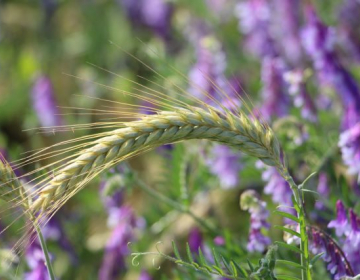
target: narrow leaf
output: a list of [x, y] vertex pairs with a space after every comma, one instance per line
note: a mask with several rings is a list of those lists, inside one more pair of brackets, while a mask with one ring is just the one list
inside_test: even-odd
[[287, 218], [296, 222], [297, 223], [299, 223], [299, 219], [293, 215], [289, 213], [277, 210], [273, 212], [277, 214], [278, 214], [285, 218]]
[[235, 266], [237, 269], [237, 270], [241, 276], [246, 278], [247, 276], [248, 278], [248, 274], [245, 269], [241, 268], [238, 263], [237, 263], [233, 261], [232, 262]]
[[190, 263], [193, 263], [194, 261], [194, 259], [193, 259], [191, 251], [188, 243], [186, 243], [186, 250], [187, 256], [188, 258]]
[[231, 269], [230, 266], [226, 260], [221, 254], [220, 256], [222, 261], [227, 270], [231, 273]]
[[293, 245], [288, 244], [284, 242], [278, 241], [277, 241], [274, 243], [282, 247], [296, 252], [300, 254], [304, 254], [302, 253], [304, 252], [297, 247]]
[[322, 252], [318, 254], [313, 257], [310, 261], [310, 265], [311, 267], [315, 264], [318, 259], [322, 257], [325, 253], [326, 252]]
[[299, 278], [294, 276], [284, 275], [276, 275], [276, 278], [279, 280], [302, 280]]
[[277, 259], [276, 264], [281, 264], [294, 267], [297, 268], [305, 270], [305, 269], [306, 268], [301, 265], [297, 263], [291, 261], [285, 260], [278, 260]]
[[255, 269], [249, 260], [247, 260], [247, 262], [251, 272], [254, 272], [255, 270]]
[[238, 272], [237, 271], [236, 266], [235, 266], [233, 261], [230, 261], [231, 272], [232, 276], [237, 277], [238, 276]]
[[199, 260], [201, 265], [204, 266], [208, 265], [206, 260], [200, 247], [199, 248], [199, 252], [198, 250], [199, 254]]
[[172, 241], [172, 245], [173, 249], [175, 255], [178, 260], [182, 260], [181, 256], [180, 255], [179, 251], [174, 241]]
[[301, 234], [287, 227], [276, 225], [275, 224], [275, 228], [281, 229], [281, 230], [286, 232], [301, 239]]
[[222, 276], [225, 274], [221, 268], [217, 266], [213, 265], [212, 267]]
[[213, 247], [212, 252], [216, 266], [219, 267], [221, 266], [219, 260], [218, 256], [214, 248]]

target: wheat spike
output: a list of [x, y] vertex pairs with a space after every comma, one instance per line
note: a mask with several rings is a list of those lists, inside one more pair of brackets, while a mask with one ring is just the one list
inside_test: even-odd
[[188, 109], [176, 108], [172, 111], [161, 111], [154, 115], [146, 116], [137, 121], [123, 123], [124, 127], [108, 132], [106, 136], [95, 141], [91, 147], [81, 152], [79, 156], [69, 161], [66, 166], [55, 172], [54, 176], [40, 191], [30, 207], [32, 213], [40, 211], [44, 213], [56, 210], [88, 182], [100, 172], [129, 157], [140, 152], [154, 148], [164, 144], [193, 139], [204, 139], [219, 142], [258, 158], [268, 165], [274, 166], [281, 171], [286, 170], [281, 158], [280, 145], [269, 127], [260, 123], [257, 119], [252, 120], [243, 113], [234, 114], [229, 111], [221, 112], [210, 106], [205, 109], [189, 106]]

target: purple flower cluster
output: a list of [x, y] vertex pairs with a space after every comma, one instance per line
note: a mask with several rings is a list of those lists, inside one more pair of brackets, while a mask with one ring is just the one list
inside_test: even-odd
[[218, 177], [220, 182], [220, 186], [225, 189], [233, 188], [237, 186], [239, 182], [239, 173], [242, 168], [242, 165], [240, 161], [240, 155], [231, 150], [229, 147], [222, 145], [215, 145], [210, 151], [207, 157], [206, 162], [209, 167], [211, 173]]
[[[264, 189], [264, 193], [271, 195], [273, 201], [283, 206], [287, 206], [292, 207], [293, 205], [291, 197], [292, 197], [292, 193], [291, 189], [289, 185], [281, 176], [276, 169], [277, 168], [265, 166], [262, 162], [257, 162], [257, 167], [261, 168], [265, 168], [262, 174], [262, 179], [267, 183]], [[283, 211], [289, 211], [289, 208], [285, 207]]]
[[302, 41], [305, 49], [312, 60], [320, 82], [322, 85], [334, 88], [341, 98], [345, 109], [352, 116], [346, 118], [343, 124], [343, 128], [347, 129], [354, 125], [360, 118], [360, 92], [355, 80], [348, 71], [344, 68], [334, 50], [334, 43], [336, 39], [334, 30], [324, 25], [319, 19], [314, 10], [310, 5], [307, 9], [307, 24], [302, 33]]
[[171, 4], [167, 1], [163, 0], [119, 0], [120, 5], [123, 7], [128, 17], [135, 26], [145, 26], [151, 29], [157, 35], [166, 41], [170, 40], [171, 34], [171, 18], [173, 13], [173, 9]]
[[347, 216], [345, 207], [344, 207], [343, 203], [339, 200], [336, 205], [337, 211], [337, 218], [329, 223], [328, 226], [330, 228], [335, 228], [335, 232], [338, 237], [341, 238], [343, 251], [353, 270], [356, 274], [360, 274], [360, 265], [359, 261], [360, 255], [360, 219], [351, 208], [349, 211], [349, 217]]
[[123, 204], [124, 193], [122, 189], [121, 189], [123, 181], [121, 176], [114, 174], [111, 178], [101, 184], [101, 194], [104, 205], [108, 213], [108, 225], [112, 230], [111, 235], [106, 245], [102, 264], [99, 273], [99, 279], [104, 280], [108, 280], [117, 279], [121, 272], [125, 270], [126, 266], [125, 262], [125, 258], [130, 252], [128, 247], [128, 243], [134, 241], [136, 234], [136, 229], [143, 228], [144, 224], [143, 220], [137, 217], [131, 207]]
[[38, 239], [35, 239], [26, 250], [25, 257], [28, 265], [30, 269], [30, 271], [25, 273], [24, 276], [24, 280], [48, 280], [50, 279], [45, 263], [45, 257], [39, 242]]
[[266, 202], [261, 200], [256, 192], [252, 190], [248, 190], [243, 192], [240, 199], [240, 203], [241, 209], [249, 211], [250, 215], [250, 229], [249, 238], [247, 246], [247, 250], [250, 252], [264, 252], [267, 246], [271, 244], [270, 238], [263, 233], [271, 227], [267, 221], [270, 212], [266, 208]]
[[328, 235], [321, 231], [314, 228], [311, 229], [311, 234], [310, 247], [313, 254], [325, 253], [321, 258], [327, 263], [328, 263], [327, 267], [328, 271], [332, 274], [335, 280], [343, 279], [342, 276], [354, 276], [353, 272], [346, 262], [345, 258], [342, 251], [338, 246]]
[[32, 89], [32, 95], [33, 107], [37, 115], [40, 122], [43, 127], [47, 127], [58, 126], [62, 124], [62, 120], [59, 116], [59, 111], [55, 99], [53, 86], [50, 79], [45, 76], [41, 76], [36, 79], [35, 83]]

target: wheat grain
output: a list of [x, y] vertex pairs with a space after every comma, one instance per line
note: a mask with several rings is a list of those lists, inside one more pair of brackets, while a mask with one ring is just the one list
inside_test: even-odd
[[164, 144], [177, 142], [192, 139], [206, 139], [219, 142], [258, 158], [268, 165], [274, 166], [280, 170], [285, 170], [281, 157], [280, 145], [269, 127], [260, 123], [257, 119], [252, 120], [243, 113], [236, 115], [228, 111], [221, 112], [208, 105], [206, 110], [197, 107], [181, 108], [174, 108], [174, 111], [163, 111], [156, 114], [144, 117], [137, 121], [123, 123], [125, 127], [108, 132], [108, 135], [93, 142], [93, 146], [85, 150], [76, 158], [69, 161], [63, 168], [56, 171], [53, 178], [41, 189], [30, 207], [31, 211], [44, 213], [53, 211], [57, 209], [91, 179], [99, 173], [120, 161], [140, 152], [151, 149]]

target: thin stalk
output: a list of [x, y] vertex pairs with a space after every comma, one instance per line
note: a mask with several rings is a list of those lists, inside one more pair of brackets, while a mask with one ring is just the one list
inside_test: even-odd
[[295, 198], [295, 202], [297, 207], [297, 216], [299, 220], [300, 233], [301, 237], [300, 242], [300, 248], [302, 252], [300, 255], [301, 264], [304, 269], [301, 268], [302, 280], [312, 280], [310, 268], [310, 259], [308, 239], [306, 222], [304, 205], [303, 201], [303, 197], [298, 186], [296, 184], [291, 176], [287, 172], [283, 176], [290, 186], [293, 192]]
[[162, 202], [170, 206], [176, 210], [180, 212], [188, 215], [194, 219], [197, 223], [210, 232], [214, 235], [214, 236], [219, 235], [218, 231], [203, 220], [195, 215], [192, 211], [178, 203], [178, 202], [172, 200], [153, 189], [148, 186], [139, 178], [135, 174], [136, 182], [141, 189], [151, 196], [157, 200]]
[[48, 273], [51, 280], [56, 280], [53, 268], [51, 262], [45, 239], [44, 238], [42, 234], [41, 230], [37, 224], [35, 223], [33, 223], [37, 233], [40, 243], [41, 247], [45, 257], [45, 262]]

